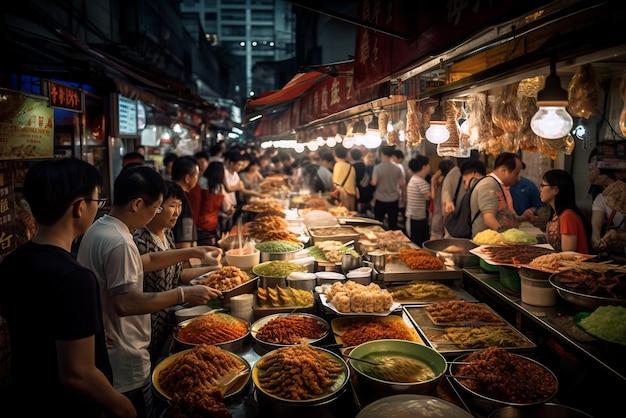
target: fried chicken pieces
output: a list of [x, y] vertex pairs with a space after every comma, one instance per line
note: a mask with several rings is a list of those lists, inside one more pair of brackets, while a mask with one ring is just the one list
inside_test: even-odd
[[164, 392], [171, 396], [172, 401], [168, 408], [167, 416], [176, 418], [181, 417], [200, 417], [223, 418], [232, 416], [224, 404], [222, 395], [213, 382], [232, 371], [242, 367], [242, 363], [235, 357], [219, 347], [202, 344], [190, 350], [162, 369], [158, 376], [158, 382]]
[[262, 390], [276, 397], [292, 400], [302, 400], [319, 398], [331, 392], [332, 387], [345, 368], [342, 364], [328, 355], [308, 345], [299, 345], [276, 349], [260, 359], [256, 366], [259, 370], [258, 377], [258, 382]]

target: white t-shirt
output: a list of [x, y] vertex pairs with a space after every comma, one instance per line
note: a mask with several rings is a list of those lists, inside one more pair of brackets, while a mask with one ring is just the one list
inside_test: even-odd
[[78, 262], [95, 273], [99, 284], [102, 302], [104, 325], [107, 339], [114, 347], [107, 349], [113, 372], [113, 387], [120, 392], [127, 392], [143, 386], [150, 374], [151, 362], [147, 349], [151, 338], [151, 323], [150, 314], [132, 315], [121, 317], [117, 314], [111, 296], [137, 289], [143, 289], [143, 267], [140, 254], [127, 225], [113, 216], [105, 215], [95, 221], [84, 235], [80, 243], [77, 258]]
[[[240, 183], [240, 178], [238, 173], [236, 172], [231, 173], [228, 169], [225, 168], [225, 182], [227, 187], [230, 188], [236, 186]], [[226, 197], [228, 199], [232, 206], [236, 206], [237, 204], [236, 192], [227, 192]]]

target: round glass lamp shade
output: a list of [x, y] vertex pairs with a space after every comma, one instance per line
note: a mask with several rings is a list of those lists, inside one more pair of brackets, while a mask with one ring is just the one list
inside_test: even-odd
[[445, 127], [445, 122], [436, 122], [432, 121], [429, 127], [425, 133], [426, 139], [430, 142], [434, 144], [439, 144], [445, 142], [449, 139], [449, 132], [446, 126]]
[[379, 147], [382, 143], [382, 139], [379, 134], [372, 132], [368, 132], [365, 136], [363, 140], [363, 146], [364, 144], [367, 148], [372, 149]]
[[568, 135], [573, 125], [573, 119], [566, 110], [564, 106], [541, 106], [534, 116], [532, 118], [530, 124], [532, 131], [540, 137], [547, 139], [559, 139]]

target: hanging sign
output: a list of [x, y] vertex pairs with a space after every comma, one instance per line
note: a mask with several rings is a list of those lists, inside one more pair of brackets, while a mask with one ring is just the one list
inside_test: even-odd
[[19, 159], [33, 159], [52, 158], [54, 154], [54, 109], [48, 106], [48, 101], [45, 97], [29, 95], [20, 92], [0, 89], [0, 160]]
[[84, 112], [84, 92], [80, 89], [68, 86], [47, 80], [44, 84], [45, 93], [48, 97], [50, 102], [50, 106], [77, 112]]

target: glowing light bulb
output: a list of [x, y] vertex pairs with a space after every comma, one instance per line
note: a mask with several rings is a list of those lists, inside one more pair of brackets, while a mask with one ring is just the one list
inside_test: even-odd
[[450, 135], [448, 130], [445, 125], [445, 122], [442, 123], [440, 122], [431, 121], [430, 127], [426, 130], [425, 135], [428, 141], [434, 144], [439, 144], [444, 142], [448, 140]]
[[566, 110], [564, 106], [541, 106], [533, 117], [530, 123], [532, 131], [540, 137], [547, 139], [557, 139], [565, 137], [571, 131], [573, 124], [573, 119]]

